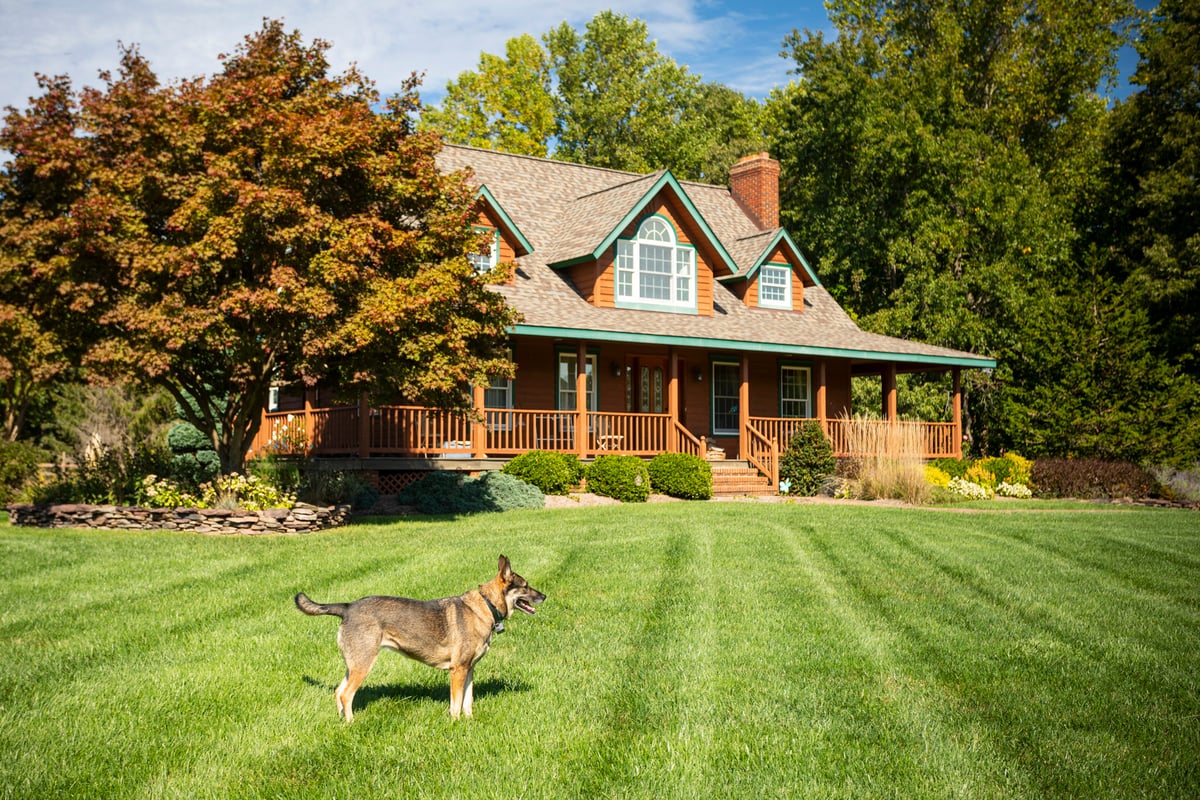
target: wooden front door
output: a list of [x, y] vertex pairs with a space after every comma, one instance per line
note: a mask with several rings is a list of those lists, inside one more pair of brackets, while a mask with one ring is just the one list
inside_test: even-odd
[[659, 357], [630, 357], [626, 363], [626, 410], [635, 413], [666, 413], [668, 408], [668, 376], [666, 359]]

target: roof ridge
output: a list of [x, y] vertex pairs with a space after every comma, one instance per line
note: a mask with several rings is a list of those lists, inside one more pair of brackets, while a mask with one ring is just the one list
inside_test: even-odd
[[512, 153], [505, 151], [475, 146], [452, 143], [443, 141], [442, 148], [447, 149], [467, 150], [496, 156], [540, 162], [557, 166], [569, 167], [597, 172], [640, 177], [654, 173], [641, 173], [560, 160], [548, 157]]
[[656, 172], [644, 174], [632, 173], [625, 173], [636, 176], [630, 180], [598, 189], [575, 197], [574, 200], [580, 200], [596, 196], [614, 190], [630, 187], [640, 182], [647, 181], [653, 179], [656, 183], [668, 170], [660, 170]]

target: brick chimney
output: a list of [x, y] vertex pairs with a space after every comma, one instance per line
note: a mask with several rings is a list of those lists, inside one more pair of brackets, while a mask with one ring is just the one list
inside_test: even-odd
[[780, 164], [766, 152], [742, 157], [730, 170], [730, 181], [732, 195], [757, 223], [761, 230], [772, 230], [779, 227], [779, 184]]

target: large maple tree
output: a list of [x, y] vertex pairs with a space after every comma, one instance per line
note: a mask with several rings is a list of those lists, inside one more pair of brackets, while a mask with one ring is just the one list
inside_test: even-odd
[[168, 389], [193, 425], [210, 436], [225, 472], [240, 469], [259, 425], [269, 387], [277, 380], [323, 381], [351, 394], [364, 391], [449, 407], [464, 405], [466, 388], [512, 372], [503, 344], [514, 314], [474, 271], [465, 254], [481, 247], [472, 226], [475, 191], [465, 173], [441, 174], [435, 164], [439, 138], [415, 129], [417, 78], [382, 104], [373, 84], [354, 68], [331, 75], [325, 41], [307, 42], [277, 21], [268, 21], [227, 57], [219, 74], [162, 85], [136, 48], [124, 48], [117, 74], [101, 73], [103, 88], [73, 93], [66, 78], [41, 79], [46, 96], [22, 112], [10, 109], [0, 144], [12, 154], [5, 176], [27, 176], [21, 191], [6, 189], [3, 217], [6, 270], [35, 292], [56, 297], [54, 312], [37, 318], [49, 330], [71, 331], [83, 344], [82, 364], [97, 375], [119, 376]]

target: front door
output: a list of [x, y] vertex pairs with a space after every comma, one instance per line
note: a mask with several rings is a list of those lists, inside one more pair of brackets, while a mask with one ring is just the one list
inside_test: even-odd
[[666, 359], [659, 357], [630, 357], [626, 363], [626, 411], [638, 413], [666, 413], [668, 384]]

